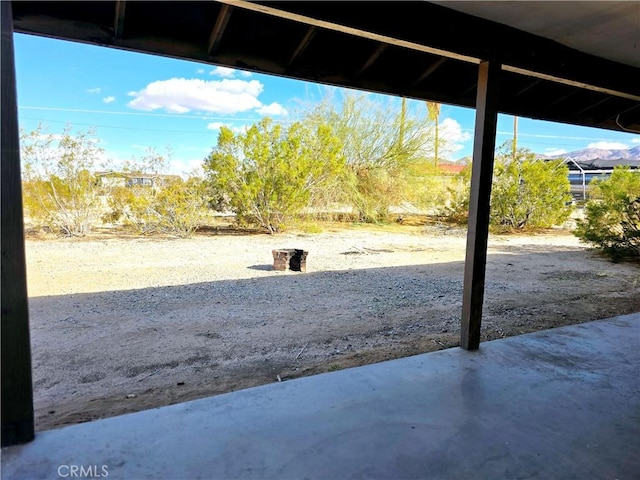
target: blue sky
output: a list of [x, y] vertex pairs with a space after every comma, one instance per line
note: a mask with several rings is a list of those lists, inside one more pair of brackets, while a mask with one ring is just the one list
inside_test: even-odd
[[[84, 131], [94, 126], [106, 158], [116, 163], [142, 157], [150, 146], [162, 154], [169, 145], [172, 152], [171, 171], [185, 175], [199, 166], [216, 142], [218, 129], [222, 123], [238, 130], [267, 116], [282, 122], [290, 121], [305, 103], [320, 101], [327, 89], [321, 85], [203, 64], [27, 35], [15, 34], [16, 69], [20, 126], [28, 132], [42, 122], [52, 134], [60, 133], [67, 126]], [[640, 144], [640, 135], [552, 123], [520, 118], [518, 122], [518, 145], [539, 153], [553, 154], [592, 147], [611, 149], [632, 147]], [[450, 160], [455, 160], [471, 154], [475, 111], [442, 104], [440, 122], [451, 146]], [[513, 116], [501, 115], [499, 119], [497, 145], [513, 137]]]

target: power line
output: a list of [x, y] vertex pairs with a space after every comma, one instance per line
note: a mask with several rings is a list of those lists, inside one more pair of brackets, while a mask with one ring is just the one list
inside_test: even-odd
[[167, 114], [155, 113], [132, 112], [114, 111], [79, 109], [56, 107], [28, 106], [18, 106], [19, 109], [28, 110], [59, 111], [77, 113], [85, 113], [102, 114], [115, 115], [138, 116], [163, 117], [171, 118], [175, 119], [184, 118], [206, 120], [247, 121], [258, 121], [262, 118], [237, 118], [229, 119], [229, 117], [223, 117], [204, 115]]
[[104, 125], [91, 123], [91, 124], [75, 122], [61, 121], [52, 120], [21, 116], [21, 118], [38, 121], [52, 123], [67, 124], [94, 127], [117, 129], [127, 130], [146, 131], [169, 133], [183, 133], [192, 134], [211, 135], [215, 130], [203, 131], [172, 130], [164, 129], [154, 129], [134, 127], [128, 127], [109, 125]]
[[[24, 116], [20, 118], [31, 120], [50, 123], [65, 124], [70, 124], [76, 126], [80, 126], [95, 127], [111, 129], [140, 131], [183, 134], [208, 135], [214, 134], [215, 130], [203, 131], [198, 131], [163, 129], [156, 129], [136, 127], [126, 127], [120, 126], [89, 123], [62, 121], [39, 118]], [[588, 137], [567, 137], [550, 135], [530, 134], [525, 134], [519, 133], [519, 136], [527, 137], [571, 140], [610, 141], [609, 139]], [[567, 143], [535, 141], [529, 141], [528, 144], [539, 145], [546, 145], [558, 148], [562, 147], [573, 148], [573, 146]], [[496, 132], [500, 135], [512, 135], [512, 132]], [[463, 131], [469, 131], [469, 129], [463, 129]]]
[[[560, 139], [565, 140], [577, 140], [584, 141], [582, 140], [591, 141], [611, 141], [611, 139], [602, 137], [599, 138], [593, 137], [563, 136], [561, 135], [537, 134], [525, 133], [521, 133], [519, 130], [518, 136], [532, 137], [537, 138]], [[502, 131], [498, 131], [497, 134], [500, 135], [507, 135], [512, 136], [514, 131], [507, 131], [509, 132]]]
[[[79, 109], [56, 107], [30, 106], [19, 106], [20, 109], [28, 110], [57, 111], [77, 113], [105, 114], [114, 115], [158, 117], [177, 119], [221, 120], [227, 123], [231, 123], [235, 121], [257, 122], [261, 118], [235, 118], [201, 115], [167, 114], [135, 112], [111, 111], [99, 110]], [[146, 131], [151, 132], [185, 134], [210, 135], [216, 130], [203, 131], [166, 129], [158, 129], [135, 127], [128, 127], [111, 125], [53, 120], [24, 116], [20, 118], [44, 122], [85, 126], [124, 130]], [[527, 137], [531, 138], [584, 141], [613, 141], [609, 138], [597, 137], [565, 136], [557, 135], [525, 133], [519, 132], [519, 137]], [[557, 145], [561, 142], [537, 142], [531, 141], [528, 143], [539, 145], [550, 145], [558, 147], [565, 146], [569, 147], [569, 144]], [[510, 136], [514, 133], [510, 131], [497, 131], [497, 135]], [[286, 124], [292, 122], [283, 120], [274, 120], [274, 123]], [[464, 132], [473, 132], [473, 129], [460, 129]]]
[[[200, 115], [168, 114], [135, 112], [113, 111], [65, 108], [59, 107], [25, 106], [19, 106], [19, 109], [31, 110], [58, 111], [80, 113], [106, 114], [111, 115], [141, 116], [160, 117], [178, 119], [186, 118], [190, 119], [211, 120], [219, 120], [229, 122], [238, 121], [255, 122], [260, 121], [262, 117], [242, 118], [233, 118], [216, 116]], [[556, 139], [573, 140], [592, 140], [611, 141], [607, 138], [602, 138], [571, 136], [519, 133], [519, 136]], [[498, 131], [497, 134], [502, 135], [512, 135], [513, 132]], [[276, 121], [274, 118], [274, 123], [291, 123], [288, 121]], [[473, 129], [460, 129], [465, 132], [473, 132]], [[109, 126], [104, 127], [117, 128]], [[165, 130], [169, 132], [174, 130]]]

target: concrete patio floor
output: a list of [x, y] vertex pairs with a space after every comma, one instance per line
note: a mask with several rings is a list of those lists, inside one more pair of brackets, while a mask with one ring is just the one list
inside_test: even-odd
[[149, 479], [365, 479], [429, 479], [640, 479], [640, 313], [483, 343], [476, 353], [457, 348], [264, 386], [223, 395], [39, 433], [31, 444], [2, 449], [2, 479], [76, 478]]

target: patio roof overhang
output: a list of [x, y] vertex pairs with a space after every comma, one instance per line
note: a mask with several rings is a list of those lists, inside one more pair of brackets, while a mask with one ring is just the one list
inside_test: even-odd
[[429, 2], [425, 1], [325, 2], [249, 2], [242, 0], [220, 0], [203, 2], [87, 1], [58, 2], [24, 1], [13, 2], [14, 31], [252, 70], [258, 72], [474, 108], [476, 103], [477, 67], [481, 60], [496, 60], [502, 65], [501, 88], [497, 108], [500, 113], [606, 129], [640, 131], [640, 2]]
[[497, 113], [613, 130], [640, 132], [640, 2], [420, 2], [249, 2], [242, 0], [221, 0], [202, 2], [126, 2], [122, 0], [53, 2], [29, 1], [0, 2], [2, 9], [2, 164], [2, 446], [29, 441], [34, 435], [27, 292], [20, 179], [20, 163], [12, 32], [18, 32], [246, 69], [252, 71], [475, 108], [476, 123], [462, 314], [462, 348], [478, 349], [482, 313], [491, 186]]

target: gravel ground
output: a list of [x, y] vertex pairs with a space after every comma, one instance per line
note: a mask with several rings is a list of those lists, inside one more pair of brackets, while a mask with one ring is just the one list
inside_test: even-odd
[[[85, 239], [27, 240], [27, 248], [36, 422], [39, 430], [140, 410], [267, 383], [451, 347], [458, 344], [466, 233], [452, 228], [397, 227], [394, 231], [349, 229], [311, 235], [302, 234], [264, 235], [201, 234], [189, 240], [97, 236]], [[640, 267], [636, 264], [614, 264], [585, 249], [572, 234], [563, 231], [532, 236], [490, 237], [483, 325], [483, 341], [532, 331], [640, 311]], [[275, 248], [301, 248], [309, 251], [306, 273], [273, 271], [271, 250]]]

